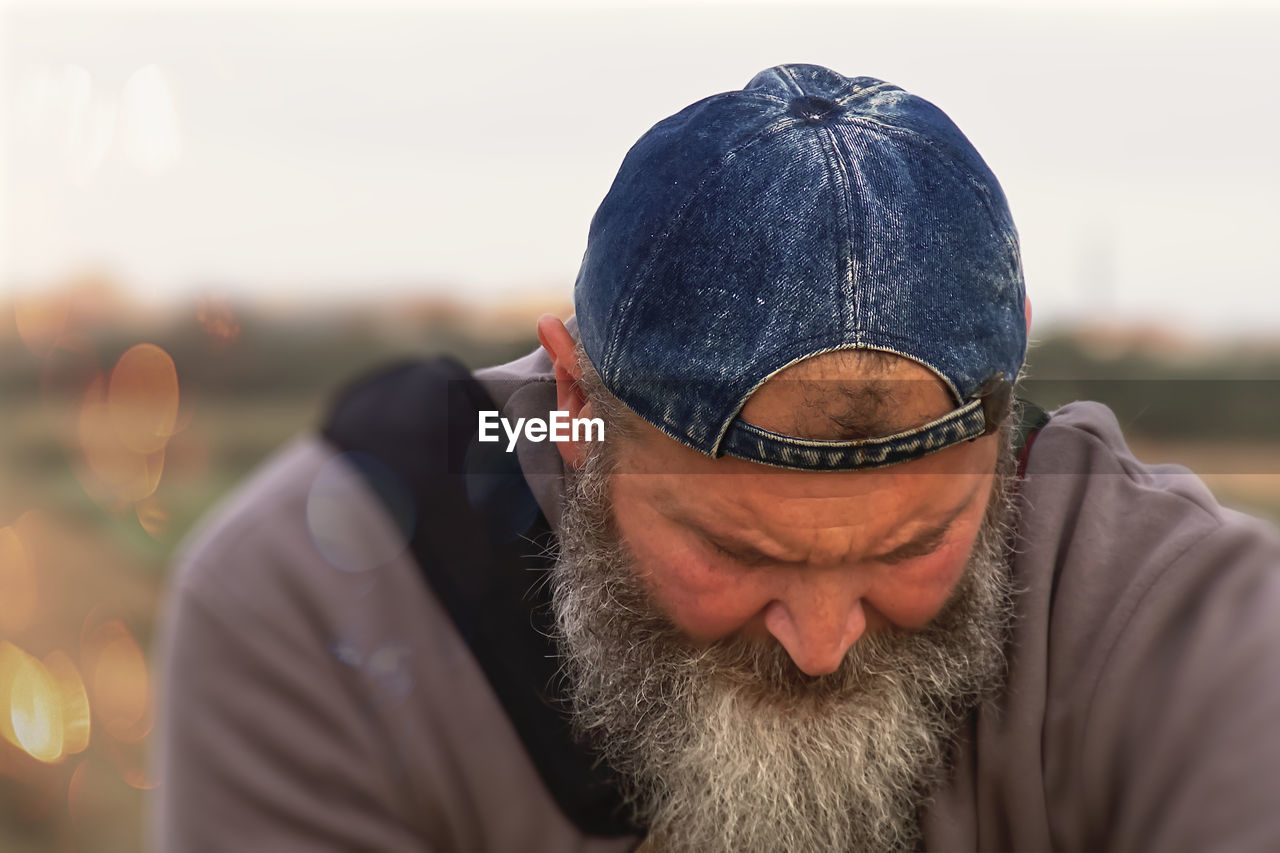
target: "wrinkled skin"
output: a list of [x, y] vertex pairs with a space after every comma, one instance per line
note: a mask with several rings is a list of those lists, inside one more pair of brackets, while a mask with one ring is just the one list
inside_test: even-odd
[[[662, 850], [904, 849], [917, 843], [919, 804], [944, 767], [950, 738], [961, 719], [1000, 683], [1009, 600], [1005, 555], [1012, 462], [1005, 435], [984, 438], [876, 472], [787, 472], [735, 459], [708, 459], [638, 422], [603, 447], [560, 445], [570, 472], [552, 592], [576, 727], [622, 774], [636, 811]], [[923, 422], [953, 407], [945, 387], [920, 366], [900, 358], [875, 363], [834, 352], [793, 366], [762, 386], [744, 408], [743, 418], [762, 427], [817, 438], [835, 437], [841, 413], [825, 409], [827, 382], [891, 381], [893, 429]], [[544, 320], [540, 333], [556, 364], [561, 406], [576, 416], [592, 416], [571, 337]]]

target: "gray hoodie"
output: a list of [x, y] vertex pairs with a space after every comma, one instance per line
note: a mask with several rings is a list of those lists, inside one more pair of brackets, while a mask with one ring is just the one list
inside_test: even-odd
[[[322, 439], [305, 435], [278, 453], [190, 536], [174, 567], [158, 645], [163, 675], [155, 763], [161, 782], [152, 802], [150, 836], [155, 851], [499, 851], [624, 851], [640, 840], [585, 838], [556, 808], [490, 686], [375, 497]], [[1218, 505], [1201, 482], [1182, 467], [1144, 465], [1130, 455], [1113, 414], [1101, 404], [1080, 401], [1056, 410], [1034, 444], [1019, 494], [1021, 522], [1011, 569], [1019, 591], [1007, 686], [995, 702], [978, 710], [954, 750], [954, 765], [922, 816], [928, 851], [1008, 850], [1211, 851], [1280, 851], [1280, 541], [1266, 525]], [[508, 417], [543, 416], [556, 405], [550, 363], [538, 353], [478, 374]], [[560, 481], [551, 445], [521, 443], [519, 455], [539, 505], [554, 527], [559, 517]]]

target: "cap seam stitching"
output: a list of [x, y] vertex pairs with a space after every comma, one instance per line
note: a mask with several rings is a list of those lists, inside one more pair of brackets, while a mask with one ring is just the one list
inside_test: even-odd
[[[908, 137], [914, 141], [920, 143], [951, 169], [962, 174], [966, 182], [978, 195], [1005, 243], [1012, 249], [1016, 249], [1015, 243], [1001, 225], [1001, 218], [992, 197], [990, 188], [983, 182], [976, 179], [972, 168], [957, 158], [946, 146], [931, 138], [912, 129], [885, 122], [870, 116], [852, 115], [846, 114], [850, 120], [870, 124], [882, 129], [885, 133]], [[1010, 228], [1015, 228], [1010, 215], [1008, 223]]]
[[790, 84], [794, 89], [794, 94], [799, 97], [803, 97], [807, 94], [795, 77], [790, 68], [786, 65], [781, 65], [776, 67], [780, 77], [785, 78], [785, 82]]
[[[855, 341], [825, 348], [794, 358], [767, 374], [751, 391], [757, 390], [762, 384], [782, 370], [804, 360], [827, 353], [860, 349], [886, 352], [903, 357], [928, 369], [944, 382], [955, 398], [962, 403], [964, 398], [952, 381], [940, 367], [924, 360], [919, 356], [910, 354], [898, 349], [868, 343], [862, 339]], [[907, 338], [892, 332], [886, 331], [877, 334], [898, 343], [912, 343]], [[799, 339], [802, 344], [825, 337], [821, 332]], [[776, 348], [772, 352], [780, 352]]]
[[[855, 285], [855, 271], [865, 266], [865, 258], [855, 259], [855, 236], [854, 229], [855, 209], [860, 215], [861, 209], [857, 204], [851, 187], [856, 179], [842, 156], [836, 135], [828, 125], [821, 128], [830, 145], [829, 155], [834, 162], [839, 173], [838, 182], [844, 198], [844, 216], [846, 240], [841, 252], [841, 259], [845, 268], [842, 272], [842, 284], [847, 291], [841, 295], [844, 305], [853, 304], [852, 317], [846, 310], [844, 318], [844, 336], [847, 340], [863, 316], [862, 292]], [[860, 189], [865, 192], [865, 187], [858, 181]]]
[[[961, 174], [966, 184], [974, 191], [988, 215], [991, 224], [1008, 251], [1013, 274], [1019, 279], [1023, 279], [1020, 249], [1016, 234], [1016, 227], [1007, 208], [1007, 197], [1005, 201], [1005, 215], [1001, 214], [993, 196], [992, 188], [976, 177], [975, 170], [956, 156], [949, 147], [912, 129], [890, 124], [873, 117], [845, 114], [851, 122], [858, 122], [873, 125], [887, 134], [906, 137], [920, 144], [952, 171]], [[995, 176], [991, 175], [992, 181], [999, 186]]]
[[887, 89], [899, 91], [903, 90], [899, 87], [886, 81], [881, 81], [869, 87], [855, 89], [835, 99], [834, 103], [840, 106], [845, 106], [856, 99], [865, 98], [871, 95], [877, 94]]
[[669, 221], [660, 236], [654, 242], [639, 272], [629, 283], [624, 294], [620, 295], [617, 311], [618, 321], [605, 352], [603, 359], [608, 366], [601, 374], [608, 388], [611, 378], [612, 366], [627, 318], [635, 301], [635, 291], [638, 284], [646, 279], [669, 239], [683, 221], [694, 201], [700, 197], [709, 182], [723, 171], [745, 150], [764, 141], [791, 123], [794, 119], [784, 116], [761, 129], [758, 133], [722, 155], [716, 165], [709, 169]]
[[[701, 106], [709, 102], [730, 99], [739, 99], [746, 97], [763, 99], [781, 106], [787, 106], [789, 102], [785, 99], [773, 94], [757, 90], [732, 90], [711, 95], [686, 107], [688, 109]], [[678, 117], [682, 113], [676, 113], [659, 122], [655, 127], [659, 126]]]
[[829, 473], [834, 474], [873, 470], [895, 466], [927, 457], [945, 450], [954, 445], [925, 450], [917, 456], [904, 459], [866, 464], [860, 464], [853, 467], [811, 467], [744, 456], [731, 451], [726, 451], [725, 456], [753, 463], [790, 471], [802, 471], [821, 474]]
[[743, 421], [739, 422], [740, 427], [756, 436], [794, 447], [818, 450], [836, 450], [862, 448], [877, 448], [907, 438], [916, 437], [924, 432], [969, 416], [982, 405], [980, 399], [974, 399], [918, 426], [886, 435], [863, 439], [840, 439], [834, 440], [812, 439], [780, 433]]

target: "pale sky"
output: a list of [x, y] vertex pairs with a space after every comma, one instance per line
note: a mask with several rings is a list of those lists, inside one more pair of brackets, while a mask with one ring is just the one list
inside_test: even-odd
[[1280, 13], [1261, 3], [1129, 2], [1054, 4], [702, 4], [384, 3], [60, 3], [5, 4], [0, 19], [0, 287], [42, 287], [88, 266], [106, 267], [143, 296], [179, 299], [209, 291], [303, 299], [438, 289], [485, 302], [544, 292], [569, 298], [591, 217], [629, 146], [652, 124], [705, 95], [741, 87], [759, 70], [781, 62], [815, 62], [849, 75], [878, 76], [927, 98], [948, 113], [982, 153], [1005, 188], [1022, 240], [1025, 269], [1038, 324], [1091, 318], [1165, 323], [1199, 333], [1280, 333], [1280, 96]]

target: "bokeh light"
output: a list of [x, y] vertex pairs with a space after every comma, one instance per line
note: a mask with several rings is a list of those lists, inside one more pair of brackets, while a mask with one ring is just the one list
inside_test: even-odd
[[94, 714], [111, 737], [130, 743], [141, 740], [149, 733], [152, 724], [150, 680], [145, 656], [129, 629], [121, 620], [111, 619], [91, 629], [83, 642], [81, 658]]
[[69, 655], [61, 650], [56, 650], [43, 658], [43, 663], [56, 688], [60, 702], [63, 730], [63, 754], [68, 755], [78, 754], [89, 746], [91, 733], [91, 717], [89, 699], [80, 673]]
[[11, 705], [12, 687], [16, 678], [26, 659], [25, 654], [13, 644], [7, 641], [0, 641], [0, 738], [17, 747], [17, 739], [13, 729], [11, 713]]
[[56, 110], [60, 107], [65, 121], [61, 146], [68, 179], [76, 186], [85, 187], [94, 176], [110, 148], [116, 122], [116, 106], [113, 97], [96, 85], [91, 72], [79, 66], [69, 65], [61, 68], [59, 102], [45, 105]]
[[69, 313], [69, 299], [64, 292], [42, 292], [33, 290], [16, 296], [13, 303], [15, 325], [22, 341], [33, 354], [42, 358], [50, 354], [58, 344], [65, 330]]
[[126, 161], [145, 174], [159, 176], [175, 166], [181, 154], [181, 133], [171, 88], [167, 74], [157, 65], [149, 64], [135, 71], [125, 83], [120, 96], [120, 142]]
[[197, 300], [197, 321], [206, 333], [219, 345], [226, 345], [235, 341], [240, 335], [240, 326], [226, 298], [219, 295], [204, 295]]
[[56, 684], [45, 666], [35, 659], [27, 656], [15, 673], [10, 690], [10, 716], [16, 744], [34, 758], [46, 762], [55, 762], [63, 756], [64, 735], [61, 698]]
[[169, 524], [169, 515], [163, 506], [152, 496], [136, 502], [135, 511], [140, 525], [147, 534], [158, 541], [162, 541]]
[[63, 701], [57, 683], [43, 663], [7, 641], [0, 643], [0, 736], [32, 757], [43, 762], [55, 762], [64, 755]]
[[[84, 396], [80, 411], [78, 434], [82, 451], [90, 471], [105, 489], [119, 501], [129, 503], [140, 501], [153, 493], [158, 485], [164, 464], [164, 445], [153, 452], [140, 453], [124, 443], [116, 429], [103, 380], [99, 376], [90, 385]], [[126, 414], [119, 417], [130, 427], [144, 422], [144, 417]], [[135, 441], [140, 436], [135, 432]]]
[[177, 421], [179, 396], [178, 377], [173, 360], [165, 350], [153, 344], [141, 343], [131, 347], [121, 356], [111, 374], [106, 400], [111, 424], [120, 442], [136, 454], [152, 454], [162, 449], [174, 432]]

